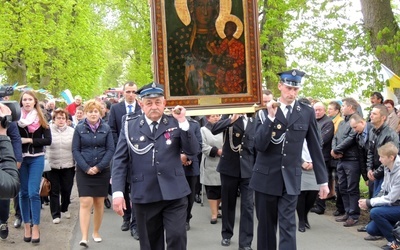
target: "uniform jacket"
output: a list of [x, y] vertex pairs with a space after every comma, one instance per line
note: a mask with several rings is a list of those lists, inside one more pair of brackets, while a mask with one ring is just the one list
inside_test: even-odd
[[[115, 144], [116, 145], [118, 141], [118, 139], [122, 126], [122, 117], [127, 114], [126, 110], [125, 101], [123, 101], [112, 105], [109, 113], [108, 122], [112, 132]], [[140, 114], [141, 109], [137, 102], [136, 103], [134, 109], [134, 113]]]
[[78, 124], [75, 128], [72, 144], [72, 150], [73, 156], [77, 164], [78, 168], [82, 171], [86, 173], [91, 167], [96, 166], [98, 167], [100, 171], [110, 166], [110, 162], [114, 153], [115, 148], [110, 127], [102, 121], [96, 131], [97, 132], [93, 132], [87, 123], [85, 118], [85, 122]]
[[358, 146], [355, 139], [357, 134], [351, 127], [349, 121], [350, 115], [344, 117], [344, 119], [339, 125], [338, 130], [334, 137], [332, 141], [332, 150], [337, 154], [341, 154], [344, 156], [339, 160], [350, 161], [359, 161], [359, 153]]
[[195, 133], [199, 146], [199, 151], [194, 155], [186, 155], [188, 160], [192, 161], [192, 163], [191, 164], [187, 166], [183, 166], [183, 168], [185, 172], [185, 176], [199, 176], [200, 174], [200, 168], [199, 163], [200, 165], [200, 160], [201, 154], [200, 156], [201, 151], [200, 151], [202, 144], [202, 140], [199, 123], [195, 120], [189, 117], [188, 119], [187, 119], [190, 124], [191, 128], [193, 126]]
[[8, 136], [0, 135], [0, 199], [9, 199], [14, 197], [18, 194], [20, 185], [19, 176], [19, 172], [17, 168], [16, 162], [9, 137]]
[[[289, 195], [296, 195], [300, 194], [301, 180], [302, 149], [304, 140], [306, 138], [308, 147], [312, 160], [317, 183], [320, 184], [328, 182], [328, 177], [321, 148], [321, 141], [319, 129], [315, 117], [315, 112], [311, 107], [296, 100], [288, 123], [280, 107], [278, 108], [274, 121], [272, 121], [268, 118], [263, 122], [257, 119], [255, 139], [255, 146], [257, 150], [257, 156], [249, 186], [256, 191], [270, 195], [282, 196], [284, 188]], [[281, 143], [275, 144], [271, 141], [272, 137], [279, 138], [285, 133], [285, 138]], [[264, 111], [267, 118], [267, 111]]]
[[202, 160], [200, 166], [200, 171], [201, 173], [200, 178], [200, 182], [205, 185], [212, 186], [221, 186], [221, 181], [219, 172], [217, 172], [217, 166], [219, 162], [220, 158], [217, 154], [218, 150], [222, 149], [223, 143], [223, 134], [222, 132], [216, 135], [211, 134], [212, 124], [208, 123], [203, 127], [201, 128], [202, 140]]
[[[190, 188], [187, 182], [180, 158], [181, 151], [188, 155], [196, 155], [199, 151], [199, 143], [195, 134], [194, 127], [190, 126], [188, 131], [184, 131], [179, 128], [179, 124], [177, 120], [170, 116], [163, 115], [154, 139], [151, 133], [150, 128], [142, 114], [135, 117], [127, 119], [128, 137], [125, 135], [125, 124], [121, 131], [113, 162], [112, 175], [112, 188], [113, 192], [119, 191], [124, 192], [127, 173], [130, 170], [131, 178], [130, 182], [132, 202], [141, 204], [155, 202], [165, 200], [173, 200], [181, 198], [187, 195], [191, 192]], [[140, 154], [134, 152], [128, 144], [127, 139], [131, 143], [133, 147], [140, 150], [154, 143], [148, 152]]]
[[32, 133], [28, 132], [28, 127], [22, 128], [18, 126], [19, 131], [21, 138], [32, 138], [33, 142], [32, 143], [28, 143], [22, 144], [22, 153], [27, 153], [34, 154], [43, 153], [44, 155], [44, 146], [47, 146], [51, 144], [52, 140], [50, 128], [44, 128], [41, 126]]
[[329, 161], [331, 158], [331, 154], [330, 154], [332, 146], [332, 141], [334, 134], [334, 125], [332, 121], [328, 116], [324, 115], [323, 117], [317, 120], [317, 122], [319, 126], [321, 131], [322, 145], [322, 150], [325, 161]]
[[[223, 142], [222, 154], [217, 169], [217, 171], [228, 176], [244, 178], [250, 178], [255, 159], [254, 139], [255, 127], [255, 120], [251, 117], [247, 117], [247, 125], [245, 130], [244, 127], [242, 118], [240, 117], [231, 125], [231, 118], [223, 119], [214, 124], [211, 131], [215, 135], [223, 132], [224, 144]], [[232, 138], [233, 146], [241, 145], [241, 148], [239, 152], [235, 152], [231, 149], [229, 127], [233, 128]]]

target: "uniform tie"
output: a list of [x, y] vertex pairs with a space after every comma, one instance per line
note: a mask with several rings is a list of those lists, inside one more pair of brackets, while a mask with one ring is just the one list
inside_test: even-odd
[[157, 128], [158, 122], [154, 121], [151, 123], [153, 125], [152, 130], [152, 135], [154, 138], [157, 130]]
[[133, 105], [130, 104], [126, 107], [128, 107], [128, 112], [131, 113], [133, 112], [133, 108], [132, 110], [133, 106]]
[[286, 116], [287, 121], [289, 121], [291, 113], [291, 111], [292, 107], [289, 105], [286, 106], [287, 111]]

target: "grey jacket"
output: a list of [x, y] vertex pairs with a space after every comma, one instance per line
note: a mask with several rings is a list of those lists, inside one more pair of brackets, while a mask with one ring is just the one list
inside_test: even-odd
[[382, 184], [382, 188], [378, 196], [367, 200], [367, 207], [386, 206], [400, 206], [400, 157], [397, 156], [394, 163], [392, 171], [390, 171], [386, 166], [384, 169], [384, 180]]

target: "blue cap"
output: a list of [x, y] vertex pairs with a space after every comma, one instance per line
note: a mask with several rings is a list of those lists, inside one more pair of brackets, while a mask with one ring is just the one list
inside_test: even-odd
[[305, 73], [296, 69], [294, 69], [292, 70], [283, 72], [276, 74], [280, 76], [280, 80], [283, 84], [291, 87], [295, 87], [299, 88], [301, 85], [301, 80]]
[[154, 98], [162, 96], [164, 96], [164, 86], [160, 84], [153, 82], [142, 87], [137, 91], [136, 92], [140, 97], [141, 98]]

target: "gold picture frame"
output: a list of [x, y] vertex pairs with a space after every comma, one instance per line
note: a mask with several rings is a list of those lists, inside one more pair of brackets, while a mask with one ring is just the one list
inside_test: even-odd
[[196, 113], [218, 113], [222, 110], [250, 112], [254, 110], [253, 105], [261, 102], [260, 52], [259, 48], [257, 0], [151, 0], [152, 33], [154, 68], [154, 80], [165, 86], [165, 96], [167, 100], [167, 106], [181, 105]]

